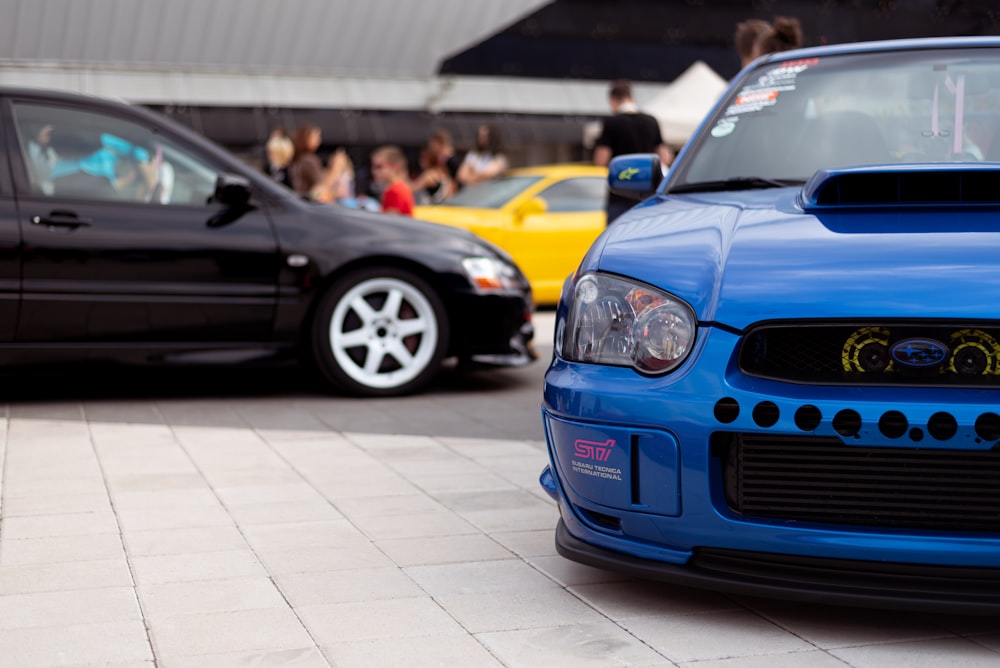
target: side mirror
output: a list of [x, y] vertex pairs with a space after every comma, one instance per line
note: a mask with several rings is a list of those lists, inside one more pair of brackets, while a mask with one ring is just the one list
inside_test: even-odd
[[608, 182], [611, 192], [617, 195], [639, 201], [655, 193], [664, 178], [663, 172], [659, 158], [656, 154], [627, 154], [615, 158], [610, 162], [608, 174]]
[[208, 227], [221, 227], [233, 223], [253, 208], [249, 203], [251, 196], [251, 185], [249, 180], [239, 175], [223, 173], [218, 176], [213, 194], [209, 201], [220, 203], [224, 207], [212, 216], [206, 223]]
[[523, 202], [515, 208], [515, 217], [518, 222], [523, 221], [526, 217], [534, 215], [540, 215], [546, 213], [548, 209], [546, 201], [540, 197], [536, 197]]
[[228, 208], [247, 208], [251, 197], [251, 184], [247, 178], [234, 174], [225, 173], [218, 175], [212, 200], [221, 204]]

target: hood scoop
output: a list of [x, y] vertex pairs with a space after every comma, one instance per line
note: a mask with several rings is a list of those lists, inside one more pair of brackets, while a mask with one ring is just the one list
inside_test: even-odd
[[800, 195], [800, 205], [807, 211], [855, 208], [878, 208], [1000, 206], [1000, 163], [912, 163], [900, 165], [873, 165], [857, 167], [825, 169], [817, 171], [803, 188]]

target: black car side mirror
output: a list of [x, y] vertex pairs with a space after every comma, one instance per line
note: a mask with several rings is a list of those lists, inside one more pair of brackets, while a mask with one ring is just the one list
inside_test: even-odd
[[251, 185], [249, 180], [239, 175], [228, 173], [218, 175], [213, 194], [209, 200], [210, 203], [218, 203], [223, 206], [222, 210], [211, 217], [207, 222], [208, 227], [220, 227], [236, 221], [245, 213], [253, 208], [250, 204], [251, 194]]
[[219, 203], [227, 207], [243, 208], [248, 205], [251, 195], [251, 188], [249, 180], [239, 175], [228, 173], [218, 175], [211, 201]]

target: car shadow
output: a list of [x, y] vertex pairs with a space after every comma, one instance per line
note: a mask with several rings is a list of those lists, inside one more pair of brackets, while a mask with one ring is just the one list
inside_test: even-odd
[[[136, 399], [309, 397], [354, 398], [325, 386], [309, 370], [294, 364], [256, 367], [208, 366], [186, 367], [144, 367], [91, 363], [10, 367], [0, 372], [0, 401], [8, 403], [95, 400], [132, 400]], [[415, 396], [489, 393], [540, 388], [545, 364], [540, 360], [523, 367], [486, 368], [446, 365], [432, 382]]]

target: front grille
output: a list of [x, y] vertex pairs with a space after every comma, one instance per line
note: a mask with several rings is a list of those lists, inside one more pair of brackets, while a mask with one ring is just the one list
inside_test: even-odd
[[739, 367], [746, 375], [796, 383], [839, 385], [942, 386], [965, 387], [1000, 387], [1000, 325], [993, 323], [948, 324], [910, 322], [894, 323], [814, 323], [768, 324], [753, 328], [744, 337], [739, 352]]
[[1000, 450], [979, 451], [918, 448], [891, 448], [848, 446], [835, 438], [771, 437], [746, 434], [718, 433], [713, 438], [714, 451], [719, 455], [727, 505], [732, 512], [749, 517], [857, 526], [973, 532], [1000, 532]]

